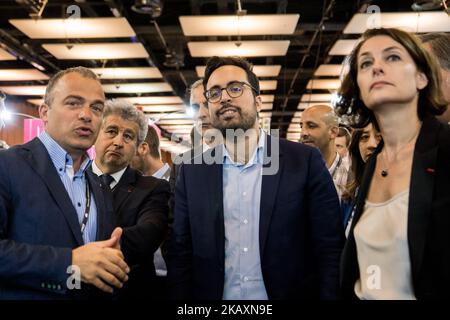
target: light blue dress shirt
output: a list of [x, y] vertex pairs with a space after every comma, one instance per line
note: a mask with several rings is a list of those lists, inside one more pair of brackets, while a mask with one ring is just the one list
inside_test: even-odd
[[223, 194], [225, 237], [225, 276], [223, 300], [267, 300], [268, 298], [263, 280], [261, 267], [259, 241], [260, 202], [261, 194], [263, 161], [266, 136], [264, 131], [260, 129], [260, 136], [257, 148], [247, 164], [234, 163], [225, 147], [223, 146], [224, 163], [223, 168]]
[[[73, 165], [73, 159], [59, 144], [44, 131], [38, 137], [47, 150], [51, 159], [68, 194], [77, 213], [80, 229], [86, 207], [86, 182], [85, 172], [92, 161], [87, 154], [85, 159], [77, 172], [74, 172]], [[85, 244], [96, 240], [97, 226], [97, 210], [94, 196], [91, 189], [91, 203], [88, 221], [86, 227], [82, 236]]]

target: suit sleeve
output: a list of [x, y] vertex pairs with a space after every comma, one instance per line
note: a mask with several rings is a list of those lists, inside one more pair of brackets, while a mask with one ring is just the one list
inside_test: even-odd
[[0, 283], [20, 287], [25, 287], [43, 291], [64, 294], [67, 289], [66, 282], [69, 276], [66, 269], [71, 265], [72, 259], [72, 248], [63, 248], [41, 245], [34, 245], [23, 243], [8, 239], [9, 233], [8, 227], [12, 219], [19, 219], [20, 212], [15, 212], [10, 184], [10, 179], [7, 173], [4, 157], [0, 157]]
[[122, 250], [126, 260], [131, 265], [140, 263], [148, 260], [149, 254], [153, 254], [161, 244], [166, 233], [167, 227], [167, 223], [169, 192], [169, 182], [158, 178], [158, 184], [147, 197], [139, 211], [137, 223], [133, 226], [125, 228], [123, 234], [121, 242]]
[[314, 253], [318, 266], [320, 295], [321, 299], [338, 299], [339, 261], [344, 241], [343, 226], [342, 228], [339, 201], [333, 181], [319, 152], [314, 149], [311, 154], [309, 164], [308, 188], [309, 202], [309, 214], [311, 226], [311, 234]]
[[169, 294], [171, 298], [176, 300], [183, 299], [192, 299], [192, 245], [190, 227], [189, 213], [187, 201], [185, 178], [185, 165], [180, 165], [175, 191], [175, 205], [173, 229], [171, 236], [168, 257], [168, 278]]

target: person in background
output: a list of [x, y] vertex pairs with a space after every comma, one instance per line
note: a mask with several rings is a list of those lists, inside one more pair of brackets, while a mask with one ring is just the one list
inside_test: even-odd
[[349, 148], [349, 155], [351, 159], [352, 166], [351, 167], [353, 179], [346, 185], [346, 190], [343, 194], [342, 199], [341, 206], [343, 214], [343, 220], [346, 236], [348, 236], [349, 228], [350, 227], [354, 211], [354, 207], [358, 189], [361, 183], [364, 171], [365, 164], [369, 158], [373, 153], [381, 140], [381, 134], [370, 122], [367, 126], [361, 129], [355, 129], [352, 134], [351, 141]]
[[160, 245], [166, 233], [167, 223], [169, 192], [169, 185], [167, 181], [149, 176], [144, 176], [138, 171], [131, 168], [130, 163], [135, 154], [138, 147], [145, 139], [148, 127], [147, 121], [143, 113], [127, 102], [118, 100], [109, 100], [106, 104], [103, 120], [99, 135], [95, 144], [96, 158], [92, 165], [92, 171], [101, 178], [103, 182], [111, 191], [115, 216], [118, 225], [124, 229], [120, 244], [126, 261], [131, 268], [128, 282], [120, 292], [119, 299], [159, 299], [161, 294], [156, 288], [155, 268], [153, 263], [154, 253]]
[[[342, 158], [347, 169], [347, 171], [350, 171], [351, 163], [351, 158], [349, 154], [349, 147], [351, 140], [351, 135], [349, 130], [345, 127], [340, 125], [338, 129], [338, 133], [335, 139], [336, 150], [340, 155]], [[348, 181], [352, 180], [352, 177], [348, 177], [347, 180]], [[349, 172], [350, 176], [351, 172]]]
[[430, 33], [426, 34], [420, 35], [420, 39], [421, 39], [426, 49], [430, 51], [437, 59], [439, 63], [440, 67], [441, 79], [441, 90], [444, 97], [447, 103], [447, 108], [445, 112], [436, 118], [442, 121], [450, 124], [450, 34], [446, 33]]
[[380, 28], [367, 30], [348, 58], [348, 71], [338, 92], [340, 98], [336, 106], [338, 114], [347, 116], [354, 127], [363, 128], [370, 122], [379, 128], [383, 139], [367, 162], [362, 181], [358, 193], [353, 220], [341, 260], [341, 287], [345, 298], [374, 299], [450, 299], [450, 273], [450, 217], [449, 213], [450, 203], [450, 126], [439, 122], [434, 116], [444, 113], [446, 102], [442, 96], [438, 66], [435, 58], [426, 51], [417, 37], [401, 30]]
[[136, 155], [132, 158], [131, 165], [132, 169], [139, 170], [145, 176], [152, 176], [156, 178], [163, 179], [169, 182], [170, 172], [170, 167], [167, 163], [163, 163], [161, 159], [160, 148], [160, 144], [158, 134], [155, 129], [149, 125], [147, 134], [144, 141], [138, 146]]
[[82, 299], [111, 298], [114, 289], [120, 289], [128, 279], [129, 268], [125, 261], [119, 245], [122, 233], [120, 228], [113, 229], [115, 224], [112, 205], [108, 200], [108, 191], [100, 185], [99, 179], [87, 169], [92, 161], [86, 151], [95, 143], [102, 120], [105, 98], [101, 84], [95, 73], [83, 66], [60, 71], [50, 79], [45, 92], [44, 102], [39, 108], [39, 114], [44, 123], [44, 131], [28, 143], [0, 152], [0, 299]]
[[325, 162], [329, 172], [331, 175], [340, 200], [347, 184], [349, 172], [349, 168], [337, 150], [335, 142], [339, 129], [339, 120], [331, 106], [318, 104], [320, 105], [314, 105], [304, 110], [300, 121], [301, 131], [301, 143], [313, 146], [319, 149]]

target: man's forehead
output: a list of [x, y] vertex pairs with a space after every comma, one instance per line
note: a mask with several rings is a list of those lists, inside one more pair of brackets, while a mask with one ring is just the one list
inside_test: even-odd
[[200, 85], [192, 89], [190, 99], [192, 104], [193, 103], [201, 103], [205, 101], [206, 100], [203, 94], [204, 90], [204, 89], [203, 85]]
[[233, 81], [247, 81], [247, 75], [245, 70], [240, 67], [232, 65], [225, 65], [220, 67], [213, 71], [208, 80], [207, 87], [209, 88], [213, 86], [219, 85], [223, 86]]
[[[74, 72], [67, 74], [60, 78], [53, 89], [55, 93], [64, 91], [68, 95], [76, 95], [85, 97], [87, 96], [96, 95], [100, 98], [105, 99], [104, 91], [99, 81], [91, 78], [87, 78], [77, 73]], [[80, 79], [82, 81], [76, 81]]]
[[124, 119], [121, 117], [117, 115], [110, 115], [105, 118], [105, 126], [108, 127], [115, 127], [124, 130], [132, 130], [133, 132], [137, 132], [138, 128], [139, 127], [137, 123], [133, 121]]

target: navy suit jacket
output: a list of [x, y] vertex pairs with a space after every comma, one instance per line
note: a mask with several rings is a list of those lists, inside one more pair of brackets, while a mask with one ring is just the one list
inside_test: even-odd
[[[275, 175], [263, 175], [260, 206], [259, 240], [262, 274], [269, 299], [313, 299], [317, 298], [332, 299], [337, 298], [338, 286], [338, 271], [339, 259], [344, 239], [338, 197], [331, 177], [318, 150], [308, 146], [279, 139], [279, 169]], [[171, 294], [174, 299], [222, 299], [224, 284], [224, 265], [225, 253], [222, 173], [223, 169], [221, 164], [182, 164], [176, 184], [174, 222], [169, 253], [168, 274]], [[266, 144], [270, 156], [274, 138], [269, 137]], [[218, 146], [211, 153], [220, 152], [222, 146]]]
[[123, 228], [123, 234], [121, 238], [121, 249], [127, 263], [131, 269], [129, 276], [129, 280], [119, 292], [122, 299], [141, 299], [160, 298], [161, 292], [154, 291], [155, 283], [155, 267], [153, 261], [155, 252], [161, 244], [166, 233], [167, 229], [168, 202], [170, 194], [170, 187], [167, 181], [149, 176], [144, 176], [138, 171], [128, 167], [112, 192], [117, 225]]
[[[72, 264], [72, 249], [84, 245], [77, 214], [70, 199], [45, 147], [38, 138], [27, 143], [0, 152], [0, 299], [61, 299], [103, 297], [97, 289], [83, 283], [80, 290], [68, 290], [66, 285], [69, 275], [66, 270]], [[112, 203], [105, 201], [106, 190], [101, 187], [98, 179], [93, 173], [86, 170], [89, 184], [93, 193], [97, 209], [97, 240], [109, 239], [114, 226]]]

